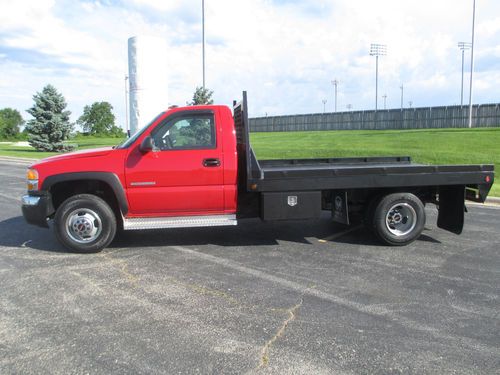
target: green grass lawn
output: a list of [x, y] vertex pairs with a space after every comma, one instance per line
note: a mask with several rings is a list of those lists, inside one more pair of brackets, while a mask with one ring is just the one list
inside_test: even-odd
[[[0, 155], [5, 156], [39, 159], [59, 154], [55, 152], [39, 152], [30, 147], [19, 147], [12, 144], [0, 144]], [[76, 144], [78, 150], [117, 145], [123, 141], [121, 138], [91, 137], [79, 137], [69, 141], [68, 143]]]
[[[277, 133], [251, 133], [251, 140], [258, 159], [314, 158], [335, 157], [366, 156], [411, 156], [414, 162], [426, 164], [495, 164], [496, 169], [500, 168], [500, 128], [481, 128], [479, 129], [435, 129], [429, 130], [345, 131], [297, 132]], [[496, 183], [492, 188], [491, 195], [500, 196], [500, 184]]]
[[[500, 128], [483, 128], [479, 129], [454, 129], [363, 131], [343, 131], [252, 133], [251, 140], [258, 159], [309, 158], [363, 156], [411, 156], [414, 162], [428, 164], [495, 164], [495, 168], [500, 168]], [[33, 158], [43, 158], [54, 153], [39, 153], [29, 148], [0, 144], [0, 155], [4, 155]], [[79, 149], [107, 146], [119, 144], [121, 139], [113, 138], [103, 138], [81, 137], [70, 141], [78, 144]], [[494, 184], [491, 194], [495, 196], [500, 196], [500, 184]]]

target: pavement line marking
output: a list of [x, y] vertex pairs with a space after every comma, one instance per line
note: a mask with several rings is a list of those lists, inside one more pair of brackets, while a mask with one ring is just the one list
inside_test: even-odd
[[21, 244], [21, 247], [26, 248], [28, 244], [32, 242], [32, 240], [28, 240], [26, 241]]
[[0, 173], [0, 177], [1, 176], [12, 178], [20, 179], [25, 180], [26, 178], [27, 177], [12, 174]]
[[454, 336], [445, 332], [440, 332], [437, 328], [420, 323], [403, 316], [400, 316], [391, 310], [381, 305], [367, 305], [356, 302], [307, 286], [302, 285], [296, 282], [272, 275], [254, 268], [247, 267], [231, 260], [215, 256], [180, 246], [170, 246], [168, 247], [179, 252], [236, 270], [266, 281], [274, 283], [305, 296], [315, 297], [368, 315], [390, 320], [398, 323], [405, 327], [418, 331], [423, 332], [440, 340], [445, 339], [456, 342], [457, 340], [462, 345], [472, 348], [475, 350], [481, 350], [495, 354], [497, 353], [496, 349], [468, 337]]
[[21, 202], [20, 201], [21, 197], [14, 197], [6, 194], [0, 193], [0, 195], [1, 197], [17, 201]]
[[353, 227], [346, 230], [342, 232], [333, 234], [333, 235], [320, 239], [318, 239], [318, 242], [323, 243], [334, 240], [343, 236], [347, 234], [355, 231], [363, 227], [363, 225], [360, 225]]

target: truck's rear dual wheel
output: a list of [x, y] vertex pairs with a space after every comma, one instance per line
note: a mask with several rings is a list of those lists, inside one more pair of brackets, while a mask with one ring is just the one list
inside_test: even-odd
[[68, 249], [75, 252], [86, 253], [93, 253], [101, 251], [104, 248], [112, 241], [116, 233], [117, 224], [115, 215], [109, 205], [102, 199], [96, 196], [88, 194], [79, 194], [71, 197], [64, 201], [57, 210], [54, 220], [54, 228], [57, 239]]
[[409, 193], [394, 193], [381, 198], [373, 208], [372, 213], [371, 224], [374, 231], [381, 240], [389, 245], [402, 246], [410, 243], [417, 239], [421, 234], [424, 228], [426, 219], [424, 206], [421, 200], [413, 194]]

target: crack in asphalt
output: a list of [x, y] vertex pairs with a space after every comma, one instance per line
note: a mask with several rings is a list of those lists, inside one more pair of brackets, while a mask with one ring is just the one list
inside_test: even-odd
[[475, 349], [479, 349], [484, 352], [491, 353], [495, 352], [496, 348], [473, 339], [439, 329], [432, 325], [420, 322], [405, 316], [385, 306], [361, 303], [351, 299], [333, 294], [314, 288], [308, 287], [296, 282], [270, 274], [261, 270], [245, 266], [235, 261], [180, 246], [169, 246], [174, 250], [227, 267], [282, 286], [290, 290], [294, 290], [302, 295], [306, 295], [324, 300], [344, 307], [355, 311], [395, 322], [406, 328], [425, 333], [439, 340], [447, 340], [459, 345], [466, 346]]
[[167, 279], [175, 284], [176, 284], [190, 290], [195, 293], [199, 295], [207, 295], [213, 297], [217, 297], [225, 300], [229, 303], [236, 306], [245, 307], [237, 299], [225, 292], [220, 290], [210, 288], [206, 286], [198, 284], [192, 283], [187, 283], [172, 276], [167, 276]]
[[123, 259], [119, 259], [111, 257], [112, 254], [116, 252], [117, 251], [113, 252], [105, 252], [101, 253], [101, 256], [106, 259], [113, 265], [117, 265], [119, 270], [125, 278], [131, 285], [135, 287], [139, 278], [128, 270], [128, 261]]
[[288, 309], [287, 311], [289, 315], [287, 319], [284, 321], [276, 333], [264, 346], [261, 351], [260, 363], [258, 369], [264, 368], [268, 365], [270, 360], [269, 356], [269, 352], [273, 344], [280, 338], [284, 335], [288, 325], [296, 319], [298, 309], [302, 306], [303, 302], [303, 295], [298, 304], [295, 305]]

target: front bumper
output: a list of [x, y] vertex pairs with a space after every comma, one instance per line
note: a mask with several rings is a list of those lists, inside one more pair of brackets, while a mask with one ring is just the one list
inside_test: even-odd
[[29, 194], [22, 197], [22, 212], [25, 219], [28, 223], [38, 226], [48, 228], [48, 224], [47, 221], [50, 215], [54, 214], [54, 210], [50, 193], [46, 192], [35, 192], [37, 193], [30, 192]]

